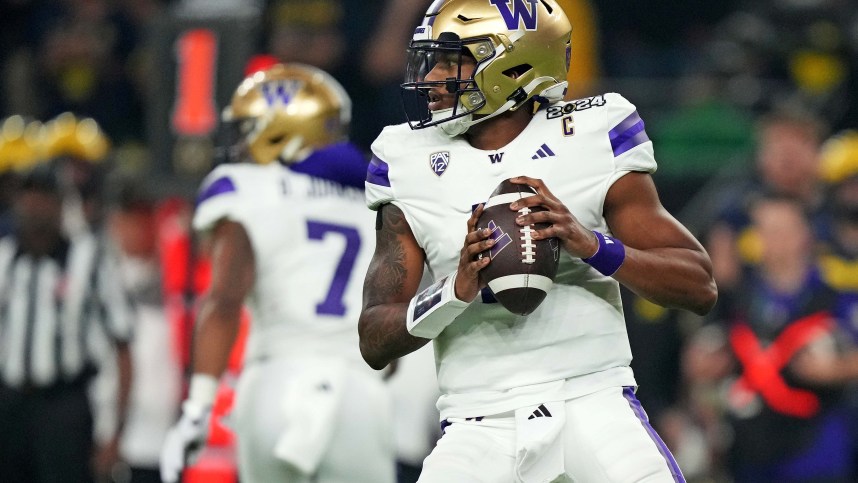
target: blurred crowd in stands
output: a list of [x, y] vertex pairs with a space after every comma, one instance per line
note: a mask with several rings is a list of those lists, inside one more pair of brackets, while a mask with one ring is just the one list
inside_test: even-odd
[[[704, 242], [713, 260], [720, 296], [715, 312], [704, 318], [662, 308], [625, 292], [624, 296], [640, 399], [691, 482], [858, 481], [858, 10], [852, 0], [691, 0], [683, 2], [559, 0], [574, 24], [570, 93], [577, 97], [616, 90], [636, 104], [653, 141], [660, 170], [654, 175], [665, 205]], [[6, 0], [0, 10], [0, 236], [14, 232], [19, 175], [37, 164], [53, 163], [63, 175], [64, 227], [68, 234], [89, 230], [104, 238], [122, 261], [124, 287], [137, 303], [137, 335], [132, 346], [135, 380], [126, 431], [137, 431], [137, 439], [124, 443], [120, 457], [134, 468], [155, 469], [159, 442], [175, 415], [181, 397], [194, 297], [205, 289], [206, 276], [187, 228], [193, 193], [167, 190], [149, 181], [171, 176], [152, 156], [152, 140], [146, 128], [154, 98], [175, 95], [152, 84], [156, 26], [196, 1], [136, 0]], [[398, 90], [409, 34], [428, 2], [411, 0], [273, 0], [213, 2], [261, 9], [260, 28], [250, 50], [287, 62], [303, 62], [329, 70], [354, 99], [352, 140], [365, 150], [384, 125], [403, 122]], [[426, 445], [408, 449], [411, 465], [418, 465]], [[110, 408], [110, 389], [94, 399]]]

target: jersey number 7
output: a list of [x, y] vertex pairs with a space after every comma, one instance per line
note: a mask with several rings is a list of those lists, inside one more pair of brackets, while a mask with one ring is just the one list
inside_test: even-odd
[[316, 314], [323, 315], [342, 316], [347, 312], [343, 299], [361, 244], [359, 232], [355, 228], [346, 226], [323, 222], [308, 220], [307, 225], [309, 240], [323, 240], [327, 235], [342, 236], [345, 240], [345, 248], [338, 263], [330, 286], [324, 299], [316, 305]]

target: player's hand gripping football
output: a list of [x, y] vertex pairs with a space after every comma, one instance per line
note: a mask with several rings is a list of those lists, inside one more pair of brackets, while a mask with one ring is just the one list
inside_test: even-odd
[[186, 400], [182, 407], [182, 414], [179, 420], [170, 430], [167, 435], [161, 452], [160, 465], [160, 473], [164, 483], [178, 483], [186, 466], [193, 464], [204, 446], [208, 435], [209, 422], [211, 411], [211, 407], [200, 407]]
[[563, 203], [548, 189], [543, 180], [524, 176], [510, 178], [511, 183], [531, 186], [537, 191], [537, 195], [527, 197], [512, 203], [510, 209], [516, 211], [524, 207], [543, 206], [547, 211], [533, 212], [519, 217], [516, 221], [518, 225], [523, 226], [538, 223], [545, 223], [551, 226], [531, 233], [534, 239], [544, 239], [555, 237], [559, 239], [564, 249], [574, 257], [579, 258], [589, 258], [597, 252], [599, 245], [598, 240], [593, 232], [582, 225]]
[[461, 252], [455, 284], [455, 294], [458, 299], [464, 301], [472, 301], [484, 286], [480, 283], [479, 272], [491, 262], [490, 257], [477, 258], [479, 254], [494, 245], [494, 240], [489, 238], [490, 230], [486, 228], [481, 230], [476, 229], [477, 222], [483, 211], [482, 203], [473, 212], [467, 223], [467, 234]]

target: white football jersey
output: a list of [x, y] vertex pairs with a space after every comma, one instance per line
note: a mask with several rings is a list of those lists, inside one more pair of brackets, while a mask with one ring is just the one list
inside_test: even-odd
[[264, 165], [246, 164], [221, 165], [208, 175], [201, 188], [193, 223], [196, 230], [207, 231], [223, 218], [240, 223], [248, 234], [255, 257], [256, 280], [247, 303], [252, 316], [245, 358], [286, 357], [307, 355], [345, 357], [366, 367], [359, 352], [357, 323], [362, 303], [362, 282], [375, 246], [375, 214], [365, 208], [363, 190], [291, 170], [277, 163]]
[[[433, 277], [438, 280], [456, 269], [472, 209], [487, 198], [501, 180], [520, 175], [540, 178], [587, 228], [609, 233], [602, 211], [607, 191], [615, 181], [630, 171], [654, 172], [656, 168], [652, 146], [634, 106], [618, 94], [612, 93], [574, 101], [556, 103], [539, 110], [523, 132], [501, 150], [485, 151], [474, 148], [462, 137], [450, 139], [434, 128], [411, 131], [406, 124], [386, 128], [375, 141], [366, 184], [367, 203], [373, 209], [390, 202], [402, 209], [425, 256]], [[517, 316], [505, 310], [486, 290], [433, 341], [441, 396], [438, 405], [442, 417], [471, 417], [497, 414], [538, 402], [567, 399], [609, 387], [636, 385], [630, 365], [631, 357], [618, 283], [563, 251], [555, 283], [543, 303], [529, 316]]]

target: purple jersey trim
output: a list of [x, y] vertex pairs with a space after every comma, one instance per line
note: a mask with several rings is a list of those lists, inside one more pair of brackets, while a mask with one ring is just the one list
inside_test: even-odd
[[391, 186], [389, 178], [389, 165], [374, 155], [369, 164], [366, 174], [366, 182], [382, 186], [389, 187]]
[[649, 138], [645, 130], [645, 124], [636, 111], [622, 121], [609, 132], [609, 136], [614, 156], [616, 157], [649, 140]]
[[200, 205], [207, 200], [215, 196], [231, 192], [237, 191], [233, 181], [228, 177], [221, 177], [206, 186], [198, 195], [196, 201], [196, 206]]
[[623, 392], [623, 396], [628, 402], [630, 407], [633, 411], [667, 463], [669, 467], [675, 483], [685, 483], [685, 479], [679, 467], [670, 451], [666, 445], [649, 422], [648, 417], [634, 393], [633, 387], [624, 387]]
[[315, 151], [303, 161], [289, 166], [290, 170], [296, 172], [331, 181], [346, 186], [354, 187], [360, 189], [364, 189], [364, 180], [367, 164], [366, 159], [361, 151], [353, 144], [346, 142], [332, 145]]

